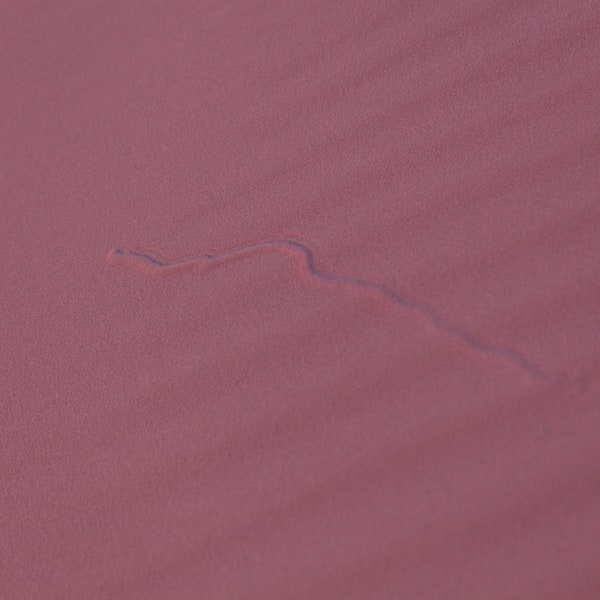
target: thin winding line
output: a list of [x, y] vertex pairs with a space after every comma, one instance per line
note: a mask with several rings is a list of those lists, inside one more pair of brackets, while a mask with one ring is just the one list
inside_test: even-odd
[[548, 372], [518, 353], [505, 348], [489, 345], [457, 326], [444, 320], [435, 310], [428, 306], [410, 299], [391, 289], [385, 285], [358, 279], [328, 274], [317, 268], [312, 250], [306, 245], [290, 240], [273, 240], [245, 245], [220, 254], [202, 256], [169, 263], [164, 263], [147, 254], [116, 248], [110, 252], [108, 258], [131, 261], [140, 266], [144, 266], [157, 273], [166, 273], [180, 270], [184, 268], [193, 267], [204, 269], [217, 266], [232, 259], [240, 258], [262, 250], [273, 250], [282, 249], [291, 250], [303, 257], [307, 270], [311, 276], [321, 281], [332, 284], [352, 286], [376, 292], [390, 300], [395, 304], [407, 310], [417, 313], [425, 318], [437, 329], [459, 339], [473, 350], [501, 359], [519, 368], [535, 380], [547, 382], [557, 382], [563, 379], [562, 375]]

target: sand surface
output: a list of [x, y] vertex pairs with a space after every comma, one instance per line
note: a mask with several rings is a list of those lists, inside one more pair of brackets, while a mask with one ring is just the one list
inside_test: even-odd
[[600, 599], [600, 5], [594, 1], [437, 1], [95, 0], [3, 0], [0, 33], [0, 598], [10, 600], [553, 599]]

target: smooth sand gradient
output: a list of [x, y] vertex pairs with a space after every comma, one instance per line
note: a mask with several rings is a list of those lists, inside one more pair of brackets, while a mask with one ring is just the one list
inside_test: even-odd
[[193, 600], [600, 599], [600, 9], [597, 2], [474, 0], [373, 2], [343, 1], [189, 0], [55, 1], [5, 0], [0, 21], [0, 600]]

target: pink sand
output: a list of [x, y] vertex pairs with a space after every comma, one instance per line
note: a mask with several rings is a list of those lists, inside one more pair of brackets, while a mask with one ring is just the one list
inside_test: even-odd
[[600, 599], [600, 5], [596, 2], [459, 0], [406, 2], [218, 0], [76, 1], [4, 0], [0, 28], [0, 598], [9, 600], [376, 599]]

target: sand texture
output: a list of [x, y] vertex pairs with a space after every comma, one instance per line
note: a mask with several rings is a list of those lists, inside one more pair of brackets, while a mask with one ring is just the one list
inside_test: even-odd
[[600, 3], [588, 1], [135, 0], [4, 0], [0, 24], [0, 600], [564, 600], [600, 599]]

